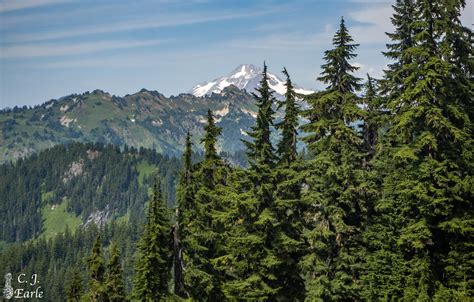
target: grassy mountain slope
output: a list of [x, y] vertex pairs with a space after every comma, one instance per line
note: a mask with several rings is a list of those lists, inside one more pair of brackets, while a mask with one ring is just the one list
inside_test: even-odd
[[222, 93], [204, 97], [196, 97], [189, 94], [167, 97], [155, 91], [142, 90], [135, 94], [118, 97], [99, 90], [78, 95], [74, 94], [56, 100], [52, 100], [33, 108], [17, 108], [0, 111], [0, 162], [14, 160], [58, 144], [72, 142], [91, 142], [110, 143], [120, 146], [126, 145], [156, 149], [159, 153], [173, 155], [179, 154], [182, 147], [185, 134], [188, 130], [192, 133], [198, 148], [207, 109], [215, 111], [219, 126], [223, 128], [223, 135], [218, 148], [232, 153], [243, 148], [240, 139], [245, 137], [245, 132], [253, 123], [256, 109], [251, 95], [233, 86], [225, 88]]

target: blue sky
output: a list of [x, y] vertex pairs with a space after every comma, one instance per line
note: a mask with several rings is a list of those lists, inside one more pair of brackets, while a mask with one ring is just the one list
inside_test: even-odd
[[[361, 44], [357, 52], [359, 56], [353, 62], [361, 66], [360, 75], [368, 73], [378, 78], [387, 62], [381, 53], [387, 41], [384, 32], [393, 30], [390, 23], [392, 1], [376, 0], [325, 0], [313, 1], [245, 0], [241, 1], [183, 0], [116, 1], [68, 0], [0, 0], [0, 108], [37, 104], [69, 94], [101, 89], [120, 96], [136, 92], [142, 88], [153, 90], [169, 95], [188, 91], [197, 83], [225, 75], [241, 63], [262, 64], [265, 59], [271, 72], [277, 74], [286, 66], [295, 82], [308, 89], [317, 89], [323, 86], [315, 80], [319, 73], [324, 50], [331, 48], [331, 38], [337, 28], [341, 16], [345, 17], [348, 27], [356, 42]], [[474, 24], [472, 1], [468, 1], [468, 6], [462, 16], [464, 24]]]

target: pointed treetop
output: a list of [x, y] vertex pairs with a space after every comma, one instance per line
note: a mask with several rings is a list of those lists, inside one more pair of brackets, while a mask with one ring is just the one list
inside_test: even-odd
[[324, 60], [327, 62], [321, 66], [323, 70], [318, 80], [330, 85], [326, 88], [329, 90], [336, 90], [342, 93], [358, 91], [362, 87], [359, 83], [360, 79], [351, 74], [359, 69], [359, 67], [350, 64], [349, 61], [357, 56], [354, 52], [359, 45], [360, 44], [352, 44], [353, 40], [344, 22], [344, 18], [341, 18], [340, 26], [333, 38], [333, 43], [334, 49], [325, 51]]
[[286, 80], [285, 87], [286, 85], [285, 101], [278, 103], [278, 108], [285, 107], [285, 116], [283, 121], [275, 125], [277, 128], [282, 130], [282, 137], [277, 146], [277, 153], [280, 158], [280, 162], [284, 162], [288, 164], [297, 159], [297, 149], [296, 147], [298, 131], [297, 133], [298, 123], [299, 108], [296, 102], [296, 94], [290, 77], [288, 72], [285, 67], [282, 72], [286, 76]]
[[188, 129], [187, 134], [185, 140], [185, 149], [183, 154], [184, 168], [185, 171], [190, 171], [191, 169], [192, 161], [191, 163], [192, 157], [192, 146], [193, 144], [191, 140], [191, 135]]
[[258, 110], [256, 121], [256, 125], [252, 127], [248, 134], [254, 141], [243, 141], [247, 148], [247, 154], [252, 166], [258, 163], [267, 165], [272, 164], [275, 158], [274, 150], [270, 140], [271, 129], [270, 128], [273, 124], [273, 116], [274, 112], [272, 106], [276, 100], [273, 96], [273, 91], [271, 90], [268, 82], [267, 67], [265, 62], [259, 87], [252, 94], [255, 99]]
[[211, 110], [209, 108], [207, 115], [207, 124], [204, 129], [205, 129], [205, 134], [201, 141], [203, 144], [204, 142], [205, 158], [207, 160], [215, 160], [219, 159], [219, 155], [218, 155], [216, 147], [217, 141], [218, 136], [221, 134], [222, 130], [221, 128], [216, 126], [214, 116]]

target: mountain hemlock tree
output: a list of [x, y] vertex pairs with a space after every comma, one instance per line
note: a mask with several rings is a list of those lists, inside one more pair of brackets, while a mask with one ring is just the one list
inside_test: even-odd
[[98, 302], [102, 302], [107, 301], [107, 295], [104, 282], [105, 280], [105, 272], [106, 270], [103, 257], [101, 251], [101, 239], [99, 234], [94, 243], [91, 254], [86, 260], [88, 267], [90, 276], [87, 297], [89, 301]]
[[283, 121], [274, 126], [281, 131], [281, 139], [278, 143], [276, 153], [279, 157], [279, 161], [288, 164], [294, 162], [297, 158], [297, 141], [299, 121], [299, 107], [296, 102], [296, 94], [290, 77], [285, 67], [282, 72], [286, 77], [285, 88], [286, 86], [285, 101], [278, 103], [278, 109], [285, 107], [285, 115]]
[[393, 222], [397, 219], [396, 215], [389, 216], [379, 215], [383, 210], [380, 206], [380, 200], [382, 196], [383, 176], [390, 172], [385, 165], [381, 164], [380, 155], [381, 140], [384, 140], [383, 134], [386, 130], [390, 115], [386, 105], [387, 97], [380, 97], [380, 82], [367, 75], [367, 80], [365, 84], [365, 93], [362, 99], [366, 114], [362, 126], [363, 148], [365, 155], [363, 163], [366, 173], [367, 195], [367, 209], [369, 220], [363, 234], [362, 246], [367, 250], [361, 270], [365, 272], [360, 277], [362, 285], [361, 294], [362, 300], [373, 301], [388, 299], [397, 295], [402, 289], [403, 273], [404, 267], [402, 258], [398, 250]]
[[140, 301], [158, 301], [166, 299], [169, 295], [169, 287], [172, 258], [171, 228], [167, 208], [162, 196], [158, 179], [154, 182], [153, 197], [148, 206], [147, 222], [146, 222], [143, 233], [138, 243], [133, 292], [133, 299]]
[[375, 80], [367, 73], [367, 80], [365, 84], [365, 94], [363, 98], [363, 103], [365, 106], [366, 115], [363, 122], [362, 133], [365, 153], [366, 151], [366, 164], [369, 164], [375, 154], [377, 143], [378, 143], [381, 129], [386, 126], [387, 118], [387, 110], [385, 107], [385, 102], [384, 98], [380, 97], [378, 93], [378, 81]]
[[[367, 154], [367, 167], [372, 187], [383, 188], [383, 178], [392, 172], [385, 155], [387, 146], [390, 146], [387, 134], [374, 136], [376, 127], [381, 127], [384, 133], [391, 122], [391, 116], [388, 104], [391, 100], [398, 98], [403, 90], [407, 76], [415, 65], [409, 65], [414, 61], [409, 51], [415, 44], [415, 36], [416, 30], [413, 25], [416, 13], [414, 0], [397, 0], [393, 6], [394, 12], [391, 21], [395, 29], [394, 33], [386, 33], [391, 40], [387, 47], [387, 51], [382, 53], [392, 61], [384, 72], [384, 77], [379, 81], [379, 85], [384, 108], [378, 108], [385, 113], [378, 112], [377, 106], [381, 98], [373, 98], [374, 94], [371, 88], [371, 80], [367, 81], [365, 98], [364, 102], [368, 110], [363, 129], [364, 143]], [[373, 201], [369, 206], [370, 220], [369, 225], [364, 235], [364, 241], [367, 248], [367, 254], [364, 269], [366, 273], [361, 278], [363, 283], [362, 296], [367, 300], [373, 301], [385, 299], [395, 299], [400, 296], [404, 286], [404, 275], [407, 268], [401, 252], [397, 242], [401, 216], [399, 213], [390, 210], [389, 205], [383, 201], [383, 190], [379, 189]], [[369, 105], [372, 101], [375, 105], [372, 110]]]
[[387, 51], [383, 52], [386, 57], [392, 61], [384, 72], [384, 77], [381, 81], [381, 90], [385, 96], [394, 98], [400, 95], [400, 89], [402, 89], [404, 80], [407, 76], [407, 66], [412, 60], [411, 56], [405, 51], [414, 46], [415, 29], [412, 23], [415, 18], [415, 0], [396, 0], [396, 4], [392, 5], [394, 13], [391, 19], [391, 22], [395, 29], [394, 33], [387, 33], [387, 35], [390, 39], [391, 43], [387, 45]]
[[215, 119], [211, 110], [208, 110], [207, 119], [204, 136], [201, 141], [204, 146], [204, 160], [197, 165], [193, 174], [193, 182], [196, 189], [194, 195], [194, 212], [185, 214], [191, 218], [186, 228], [184, 263], [186, 267], [184, 274], [186, 286], [191, 298], [199, 300], [204, 298], [214, 301], [222, 300], [221, 281], [220, 275], [213, 264], [211, 259], [218, 258], [221, 249], [220, 247], [222, 240], [222, 232], [216, 224], [213, 218], [213, 213], [221, 207], [220, 197], [215, 193], [225, 180], [225, 171], [224, 164], [217, 152], [217, 141], [222, 129], [215, 125]]
[[307, 98], [310, 108], [305, 113], [310, 122], [301, 128], [308, 134], [304, 139], [315, 157], [308, 161], [305, 180], [306, 184], [303, 197], [309, 208], [306, 214], [307, 231], [305, 235], [309, 246], [309, 253], [305, 255], [301, 263], [306, 279], [307, 301], [337, 301], [360, 300], [360, 290], [359, 275], [364, 253], [361, 244], [362, 231], [367, 220], [366, 203], [366, 185], [364, 181], [362, 140], [354, 124], [358, 120], [363, 119], [364, 113], [358, 106], [359, 99], [355, 92], [361, 88], [360, 79], [351, 74], [359, 68], [350, 64], [349, 60], [355, 57], [354, 51], [358, 45], [353, 43], [342, 17], [339, 28], [333, 39], [334, 49], [325, 52], [323, 70], [318, 80], [328, 84], [327, 89]]
[[305, 209], [301, 199], [302, 169], [302, 161], [298, 156], [297, 149], [299, 118], [300, 109], [296, 102], [296, 94], [291, 79], [285, 67], [282, 72], [286, 77], [286, 87], [285, 100], [278, 104], [279, 108], [284, 107], [284, 120], [274, 126], [281, 131], [281, 138], [277, 145], [278, 163], [275, 170], [276, 194], [274, 205], [274, 211], [279, 222], [273, 244], [274, 250], [280, 262], [280, 266], [275, 274], [280, 288], [277, 299], [283, 301], [300, 301], [304, 299], [305, 289], [299, 266], [299, 262], [304, 252], [303, 227], [303, 214]]
[[390, 96], [388, 105], [393, 115], [386, 135], [382, 165], [391, 172], [384, 176], [384, 193], [379, 206], [386, 221], [390, 221], [396, 239], [398, 258], [403, 259], [403, 288], [394, 299], [401, 298], [405, 300], [468, 300], [473, 294], [472, 258], [474, 254], [472, 243], [472, 226], [473, 205], [468, 201], [473, 200], [472, 182], [473, 113], [472, 56], [471, 31], [461, 25], [459, 18], [461, 10], [465, 5], [465, 0], [438, 2], [420, 0], [414, 2], [415, 17], [408, 24], [414, 30], [413, 45], [401, 51], [401, 60], [408, 57], [408, 63], [399, 64], [403, 85], [399, 86], [398, 82], [388, 78], [387, 83], [392, 90], [399, 89], [399, 93]]
[[226, 244], [226, 253], [223, 259], [225, 270], [229, 278], [223, 285], [223, 290], [228, 300], [271, 300], [276, 298], [280, 289], [276, 275], [278, 268], [281, 264], [274, 250], [272, 243], [275, 237], [277, 221], [274, 211], [275, 188], [273, 172], [277, 158], [270, 140], [271, 127], [273, 126], [273, 113], [272, 105], [275, 100], [268, 82], [267, 67], [265, 63], [259, 87], [254, 95], [258, 108], [256, 123], [248, 133], [253, 141], [245, 141], [250, 167], [244, 174], [246, 178], [240, 180], [241, 192], [237, 198], [230, 219], [233, 224], [228, 233]]
[[127, 301], [125, 291], [125, 287], [123, 281], [123, 271], [120, 259], [120, 254], [116, 245], [114, 243], [110, 249], [110, 254], [109, 261], [107, 265], [107, 269], [105, 277], [105, 284], [106, 290], [108, 297], [108, 301], [112, 302]]
[[194, 196], [192, 186], [192, 144], [190, 132], [188, 130], [185, 140], [185, 149], [182, 158], [183, 164], [183, 168], [180, 175], [177, 190], [177, 194], [176, 220], [173, 232], [174, 232], [174, 286], [174, 293], [181, 298], [189, 297], [189, 294], [186, 289], [183, 274], [185, 268], [185, 264], [183, 258], [183, 254], [186, 249], [186, 241], [187, 235], [186, 233], [187, 227], [193, 219], [195, 211], [195, 207]]
[[80, 271], [77, 269], [73, 269], [69, 282], [66, 288], [66, 298], [68, 302], [77, 302], [81, 301], [83, 294], [83, 289], [84, 291], [82, 277]]

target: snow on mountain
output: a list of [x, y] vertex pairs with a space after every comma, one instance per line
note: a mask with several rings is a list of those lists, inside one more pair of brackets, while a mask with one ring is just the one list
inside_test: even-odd
[[[262, 77], [262, 69], [250, 64], [242, 64], [235, 69], [228, 75], [209, 82], [205, 82], [197, 85], [189, 92], [196, 96], [200, 96], [209, 95], [213, 93], [221, 93], [224, 88], [233, 85], [240, 89], [244, 89], [251, 93], [257, 88]], [[270, 88], [275, 91], [275, 96], [279, 99], [283, 98], [286, 91], [285, 81], [273, 74], [269, 73], [268, 74]], [[305, 89], [294, 84], [296, 93], [309, 94], [315, 92], [310, 90]]]

